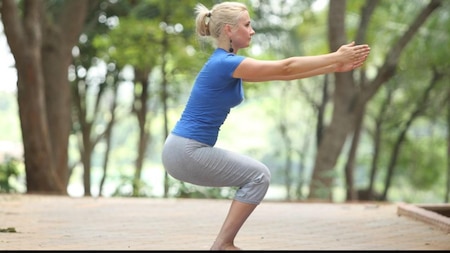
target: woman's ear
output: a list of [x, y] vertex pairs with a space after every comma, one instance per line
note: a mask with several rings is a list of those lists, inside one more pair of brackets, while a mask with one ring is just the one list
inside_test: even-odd
[[229, 24], [225, 24], [224, 29], [225, 32], [228, 37], [231, 37], [232, 33], [232, 26]]

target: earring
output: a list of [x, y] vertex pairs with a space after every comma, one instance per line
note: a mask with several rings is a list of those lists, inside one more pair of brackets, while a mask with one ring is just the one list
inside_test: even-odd
[[232, 41], [230, 38], [230, 46], [229, 51], [231, 54], [234, 50], [232, 46]]

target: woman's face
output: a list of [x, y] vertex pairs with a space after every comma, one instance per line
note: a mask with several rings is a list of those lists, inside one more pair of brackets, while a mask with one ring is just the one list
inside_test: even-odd
[[246, 11], [242, 13], [240, 18], [237, 24], [237, 26], [232, 29], [232, 34], [230, 38], [232, 40], [232, 44], [234, 49], [237, 50], [241, 48], [245, 48], [249, 46], [251, 39], [251, 38], [255, 33], [251, 25], [250, 17], [248, 12]]

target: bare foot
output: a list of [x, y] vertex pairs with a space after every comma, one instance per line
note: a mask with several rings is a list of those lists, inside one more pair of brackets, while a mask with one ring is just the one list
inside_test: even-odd
[[236, 246], [232, 244], [228, 245], [216, 245], [216, 242], [211, 248], [210, 250], [218, 251], [223, 250], [241, 250], [241, 248], [237, 247]]

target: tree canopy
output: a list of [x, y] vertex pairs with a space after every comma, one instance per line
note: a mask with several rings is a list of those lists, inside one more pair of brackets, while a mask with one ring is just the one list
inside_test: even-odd
[[[349, 42], [366, 43], [371, 46], [371, 54], [363, 67], [354, 71], [292, 81], [245, 85], [246, 101], [232, 112], [222, 130], [218, 144], [250, 154], [268, 164], [274, 175], [272, 189], [281, 188], [285, 199], [368, 200], [448, 201], [450, 189], [449, 134], [449, 66], [450, 2], [439, 0], [390, 1], [384, 0], [332, 0], [322, 10], [314, 10], [316, 1], [247, 1], [255, 33], [250, 48], [242, 51], [242, 55], [263, 59], [278, 59], [287, 57], [328, 53]], [[17, 68], [17, 102], [21, 136], [24, 149], [24, 168], [26, 192], [68, 194], [69, 186], [82, 182], [83, 195], [99, 195], [229, 197], [230, 191], [200, 188], [171, 179], [162, 169], [159, 155], [165, 138], [181, 112], [196, 74], [209, 55], [214, 45], [201, 40], [195, 35], [194, 8], [197, 1], [116, 1], [104, 0], [88, 1], [2, 0], [0, 7], [3, 28]], [[210, 9], [216, 1], [203, 1]], [[157, 193], [151, 189], [161, 186]]]

